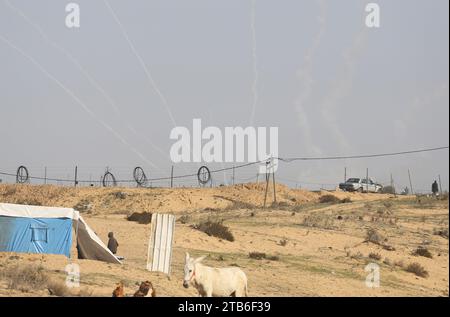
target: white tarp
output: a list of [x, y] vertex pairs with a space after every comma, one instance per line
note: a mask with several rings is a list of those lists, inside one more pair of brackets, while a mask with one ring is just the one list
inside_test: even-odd
[[0, 203], [0, 216], [18, 217], [35, 218], [67, 218], [77, 220], [79, 217], [79, 212], [71, 208], [54, 207], [40, 206], [22, 205], [16, 204]]
[[170, 275], [170, 270], [172, 255], [172, 248], [175, 223], [175, 218], [173, 215], [165, 214], [153, 214], [151, 221], [151, 232], [149, 242], [147, 264], [147, 270], [152, 271], [159, 271]]

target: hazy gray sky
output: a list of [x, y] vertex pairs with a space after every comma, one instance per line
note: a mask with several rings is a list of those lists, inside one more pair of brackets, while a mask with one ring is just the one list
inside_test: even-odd
[[[170, 174], [169, 148], [174, 142], [168, 138], [174, 124], [191, 127], [193, 118], [201, 118], [205, 126], [248, 126], [254, 109], [254, 126], [279, 126], [279, 156], [323, 156], [391, 152], [445, 145], [449, 144], [449, 21], [447, 0], [420, 0], [374, 1], [381, 7], [381, 28], [366, 29], [364, 7], [371, 1], [257, 0], [211, 0], [107, 1], [116, 14], [117, 21], [103, 0], [47, 1], [0, 0], [0, 171], [13, 172], [21, 164], [28, 166], [33, 176], [42, 176], [47, 165], [49, 177], [66, 177], [73, 174], [73, 167], [78, 164], [81, 178], [98, 178], [108, 165], [118, 178], [130, 178], [134, 166], [142, 165], [151, 178]], [[446, 151], [414, 155], [363, 160], [281, 163], [277, 178], [289, 185], [316, 188], [321, 184], [334, 184], [343, 180], [345, 166], [348, 176], [364, 176], [367, 166], [372, 177], [381, 182], [388, 182], [391, 172], [399, 188], [408, 185], [408, 167], [411, 171], [415, 189], [429, 190], [432, 182], [440, 173], [444, 187], [448, 189], [449, 157]], [[65, 26], [65, 5], [70, 2], [79, 3], [81, 10], [81, 28], [72, 30]], [[175, 174], [193, 173], [198, 168], [197, 164], [175, 165]], [[256, 176], [257, 167], [236, 171], [237, 181]], [[229, 173], [213, 175], [216, 183], [231, 180]], [[222, 164], [210, 164], [211, 168], [219, 168]]]

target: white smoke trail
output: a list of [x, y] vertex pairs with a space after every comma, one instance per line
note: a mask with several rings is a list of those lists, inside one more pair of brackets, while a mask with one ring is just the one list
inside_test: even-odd
[[253, 71], [252, 95], [253, 97], [252, 107], [250, 119], [250, 126], [253, 126], [255, 118], [257, 104], [258, 102], [258, 81], [259, 77], [258, 68], [257, 49], [256, 32], [256, 0], [251, 0], [251, 23], [252, 45]]
[[314, 81], [312, 74], [312, 70], [314, 58], [321, 43], [326, 30], [327, 13], [328, 9], [327, 4], [324, 0], [317, 0], [318, 4], [320, 8], [320, 12], [318, 18], [319, 30], [313, 41], [312, 45], [308, 48], [302, 65], [297, 74], [300, 84], [300, 93], [296, 102], [296, 109], [300, 123], [300, 127], [302, 131], [302, 136], [305, 143], [305, 148], [313, 154], [316, 155], [320, 155], [322, 151], [319, 147], [314, 144], [312, 136], [311, 129], [308, 118], [307, 111], [306, 113], [307, 104], [311, 97]]
[[101, 119], [96, 116], [94, 112], [87, 106], [69, 89], [55, 77], [51, 74], [38, 62], [31, 56], [29, 55], [0, 34], [0, 39], [9, 46], [18, 52], [27, 59], [39, 69], [45, 75], [54, 82], [61, 88], [86, 112], [93, 118], [100, 123], [103, 127], [109, 131], [121, 142], [128, 147], [136, 154], [148, 164], [155, 168], [158, 168], [154, 163], [149, 160], [141, 153], [130, 144], [118, 133], [110, 126]]
[[357, 62], [362, 52], [366, 48], [367, 28], [364, 26], [356, 35], [351, 46], [343, 52], [344, 62], [343, 69], [338, 75], [331, 89], [330, 93], [327, 94], [320, 105], [321, 112], [330, 130], [330, 134], [334, 137], [335, 141], [342, 151], [347, 152], [351, 152], [351, 147], [346, 137], [341, 130], [336, 119], [336, 109], [339, 105], [342, 99], [351, 94], [354, 80], [354, 75], [356, 70]]
[[107, 0], [104, 0], [104, 2], [116, 23], [117, 23], [123, 35], [130, 47], [134, 55], [135, 55], [143, 69], [148, 79], [151, 86], [157, 94], [161, 100], [174, 126], [178, 126], [177, 125], [171, 111], [167, 101], [165, 97], [160, 90], [156, 84], [148, 68], [140, 55], [129, 37], [124, 27], [118, 18], [115, 12]]
[[[35, 29], [46, 42], [53, 46], [58, 50], [64, 54], [77, 68], [94, 88], [98, 90], [100, 93], [106, 100], [108, 104], [114, 111], [115, 115], [123, 121], [125, 121], [119, 109], [116, 104], [112, 98], [100, 84], [93, 78], [73, 55], [63, 47], [51, 39], [44, 31], [39, 25], [34, 22], [21, 10], [17, 7], [11, 4], [8, 0], [4, 0], [5, 5], [15, 12], [20, 16], [31, 26]], [[152, 147], [159, 152], [167, 159], [167, 153], [166, 153], [152, 142], [146, 138], [143, 139]], [[126, 122], [125, 126], [137, 137], [139, 137], [139, 133], [128, 123]]]

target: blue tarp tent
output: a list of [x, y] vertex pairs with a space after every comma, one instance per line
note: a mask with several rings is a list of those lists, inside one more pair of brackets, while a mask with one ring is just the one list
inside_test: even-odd
[[72, 242], [72, 227], [76, 230], [78, 257], [82, 259], [90, 259], [103, 261], [113, 263], [120, 263], [120, 261], [110, 252], [99, 238], [89, 227], [76, 210], [69, 208], [49, 207], [22, 205], [0, 203], [0, 252], [38, 253], [51, 254], [62, 254], [70, 258]]

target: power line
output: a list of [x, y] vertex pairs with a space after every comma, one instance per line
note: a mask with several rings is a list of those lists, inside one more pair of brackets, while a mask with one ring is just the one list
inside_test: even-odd
[[350, 156], [340, 156], [318, 157], [302, 157], [284, 158], [278, 157], [279, 160], [288, 163], [293, 161], [306, 160], [331, 160], [350, 159], [369, 158], [380, 157], [393, 156], [410, 154], [417, 153], [436, 151], [450, 148], [448, 146], [441, 147], [431, 148], [415, 150], [398, 152], [375, 154], [356, 155]]

